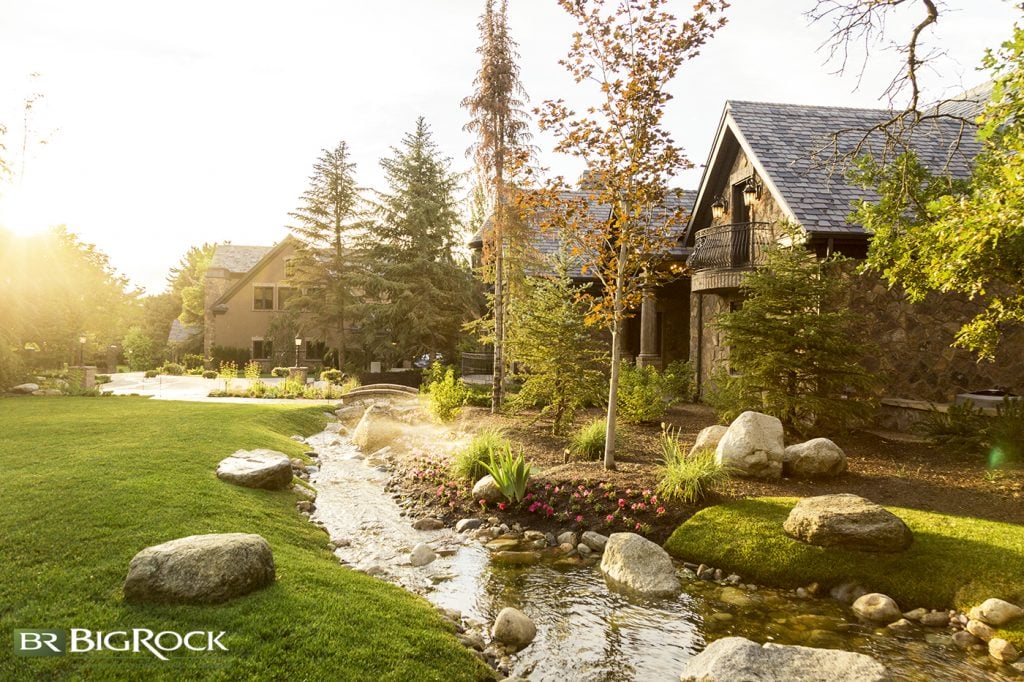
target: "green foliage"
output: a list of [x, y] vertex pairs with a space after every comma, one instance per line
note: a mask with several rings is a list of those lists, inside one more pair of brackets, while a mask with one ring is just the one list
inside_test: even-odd
[[1024, 323], [1024, 114], [1024, 27], [1016, 24], [1011, 38], [985, 57], [984, 66], [991, 70], [994, 82], [992, 96], [979, 121], [983, 152], [974, 160], [974, 171], [969, 183], [950, 178], [943, 169], [926, 169], [911, 152], [886, 165], [864, 157], [852, 177], [881, 195], [877, 203], [862, 201], [853, 217], [873, 233], [867, 266], [881, 273], [891, 285], [901, 285], [911, 301], [920, 301], [930, 292], [959, 293], [980, 301], [985, 307], [958, 331], [954, 344], [975, 351], [980, 358], [994, 360], [1004, 329]]
[[361, 383], [359, 377], [353, 376], [344, 379], [344, 380], [340, 385], [340, 390], [343, 395], [348, 393], [355, 389], [360, 387]]
[[540, 405], [542, 415], [551, 415], [553, 432], [561, 435], [571, 424], [575, 414], [582, 406], [601, 402], [604, 376], [600, 368], [606, 359], [599, 340], [584, 322], [590, 304], [584, 296], [584, 287], [574, 286], [568, 274], [566, 260], [559, 260], [556, 264], [557, 276], [548, 278], [528, 278], [524, 296], [512, 300], [508, 308], [507, 351], [520, 365], [521, 391], [508, 402], [512, 409]]
[[741, 308], [721, 315], [716, 323], [723, 332], [723, 344], [729, 347], [729, 367], [736, 372], [734, 387], [742, 401], [758, 411], [778, 417], [787, 428], [801, 432], [811, 429], [842, 429], [870, 414], [875, 377], [865, 370], [860, 361], [870, 350], [863, 333], [870, 326], [847, 306], [851, 280], [844, 272], [844, 261], [835, 257], [820, 262], [797, 242], [794, 246], [768, 249], [764, 265], [745, 276], [742, 290], [746, 297]]
[[485, 386], [481, 385], [467, 385], [468, 392], [467, 405], [478, 407], [491, 407], [491, 397], [492, 390], [490, 385]]
[[179, 376], [184, 375], [186, 369], [181, 364], [175, 363], [166, 363], [161, 369], [161, 373], [166, 375]]
[[990, 456], [990, 465], [995, 466], [1009, 462], [1018, 463], [1024, 463], [1024, 398], [1011, 399], [1007, 397], [999, 407], [997, 416], [989, 423], [988, 435], [992, 448]]
[[102, 384], [111, 383], [112, 379], [111, 375], [107, 374], [96, 374], [95, 377], [95, 384]]
[[594, 461], [600, 460], [604, 453], [606, 440], [606, 421], [603, 417], [591, 421], [579, 429], [571, 438], [569, 448], [570, 454], [583, 459]]
[[339, 369], [328, 369], [322, 371], [319, 376], [320, 381], [325, 381], [337, 385], [341, 385], [347, 376]]
[[440, 421], [446, 423], [454, 420], [468, 400], [469, 392], [463, 381], [456, 377], [454, 369], [448, 367], [442, 379], [434, 381], [428, 386], [429, 408], [432, 415]]
[[[167, 279], [171, 293], [180, 301], [181, 309], [178, 318], [183, 326], [203, 329], [205, 314], [205, 276], [213, 257], [215, 244], [204, 244], [200, 246], [192, 246], [181, 259], [177, 267], [172, 267]], [[200, 332], [199, 339], [203, 338]]]
[[500, 429], [486, 429], [475, 435], [467, 445], [456, 452], [451, 465], [451, 471], [453, 476], [473, 482], [477, 481], [487, 473], [486, 464], [490, 461], [491, 453], [504, 451], [511, 447], [511, 443], [503, 434]]
[[20, 384], [26, 375], [24, 364], [18, 355], [16, 349], [8, 339], [3, 331], [0, 331], [0, 391], [11, 387]]
[[202, 373], [202, 377], [208, 379], [215, 379], [219, 377], [218, 372], [213, 370], [204, 370]]
[[494, 450], [490, 450], [488, 462], [483, 465], [486, 470], [493, 478], [498, 488], [507, 499], [516, 504], [523, 500], [531, 473], [531, 466], [525, 463], [522, 450], [518, 455], [514, 455], [511, 445], [507, 446], [498, 451], [497, 458]]
[[243, 376], [248, 380], [253, 381], [257, 381], [260, 379], [261, 371], [261, 364], [255, 361], [250, 361], [245, 364], [243, 368]]
[[665, 395], [672, 403], [679, 402], [692, 403], [696, 397], [696, 380], [693, 362], [677, 360], [668, 364], [664, 369], [662, 376]]
[[202, 354], [188, 353], [183, 356], [182, 361], [186, 368], [193, 369], [201, 368], [205, 365], [206, 359]]
[[713, 370], [705, 386], [702, 396], [702, 400], [716, 411], [720, 423], [729, 424], [743, 412], [760, 409], [760, 403], [755, 397], [748, 395], [739, 379], [730, 374], [722, 365]]
[[445, 365], [435, 360], [430, 366], [423, 371], [421, 381], [420, 392], [428, 394], [432, 385], [443, 380], [447, 371], [457, 372], [456, 368], [449, 365]]
[[226, 362], [230, 362], [237, 366], [242, 366], [249, 361], [251, 357], [251, 353], [249, 349], [245, 348], [218, 346], [214, 346], [211, 350], [211, 359], [214, 364], [219, 367]]
[[931, 410], [921, 424], [920, 428], [934, 443], [964, 452], [974, 452], [983, 451], [985, 447], [985, 417], [982, 410], [969, 401], [958, 404], [951, 404], [945, 412], [935, 409]]
[[150, 369], [152, 370], [146, 370], [144, 373], [144, 377], [147, 378], [154, 378], [158, 376], [159, 372], [155, 369]]
[[289, 368], [285, 367], [274, 367], [271, 372], [272, 377], [285, 377], [289, 375]]
[[638, 368], [631, 364], [623, 363], [620, 372], [618, 392], [618, 405], [619, 415], [625, 422], [635, 424], [657, 421], [663, 417], [667, 408], [664, 398], [666, 391], [662, 375], [654, 368], [649, 366]]
[[678, 430], [663, 427], [660, 439], [664, 466], [656, 489], [660, 498], [666, 501], [676, 501], [685, 504], [696, 504], [704, 501], [729, 478], [728, 472], [715, 460], [715, 451], [708, 449], [701, 450], [688, 455], [684, 452], [678, 437]]
[[143, 330], [141, 326], [131, 326], [121, 341], [122, 351], [128, 362], [130, 371], [138, 371], [154, 368], [154, 342]]

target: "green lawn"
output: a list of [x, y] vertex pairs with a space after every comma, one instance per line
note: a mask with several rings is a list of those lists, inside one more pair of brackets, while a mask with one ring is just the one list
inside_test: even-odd
[[[793, 588], [818, 582], [830, 587], [852, 579], [875, 591], [892, 596], [905, 611], [918, 606], [965, 609], [993, 596], [1019, 603], [1024, 599], [1024, 526], [892, 507], [887, 508], [902, 518], [914, 533], [914, 543], [907, 551], [896, 554], [879, 554], [815, 547], [790, 539], [781, 528], [796, 498], [759, 498], [736, 501], [703, 509], [676, 530], [664, 546], [674, 556], [736, 572], [747, 580], [766, 585]], [[1024, 644], [1024, 622], [1004, 630], [1004, 636], [1019, 645]]]
[[[140, 398], [0, 399], [0, 637], [0, 679], [133, 679], [448, 680], [488, 678], [490, 674], [462, 647], [427, 602], [396, 587], [341, 567], [327, 549], [327, 536], [295, 512], [295, 494], [245, 489], [221, 483], [213, 474], [218, 461], [238, 448], [269, 447], [297, 457], [305, 448], [288, 436], [313, 433], [323, 427], [322, 407], [223, 405], [148, 401]], [[190, 534], [249, 531], [263, 535], [273, 548], [278, 578], [273, 586], [220, 606], [135, 606], [124, 603], [120, 589], [131, 557], [144, 547]], [[180, 653], [166, 663], [145, 654], [80, 654], [49, 658], [14, 658], [11, 631], [17, 628], [71, 629], [223, 630], [230, 653]]]

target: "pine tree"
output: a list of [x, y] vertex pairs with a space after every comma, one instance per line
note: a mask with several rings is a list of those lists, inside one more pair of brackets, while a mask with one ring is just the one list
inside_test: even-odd
[[521, 391], [510, 401], [510, 405], [542, 405], [542, 414], [550, 414], [553, 420], [552, 429], [555, 434], [564, 433], [577, 410], [589, 403], [601, 401], [604, 376], [600, 368], [607, 359], [601, 348], [602, 343], [584, 321], [591, 304], [583, 298], [583, 287], [573, 286], [564, 259], [556, 266], [556, 277], [528, 279], [527, 295], [510, 303], [509, 310], [508, 347], [523, 368]]
[[800, 432], [821, 428], [844, 428], [853, 420], [867, 416], [874, 378], [859, 361], [865, 357], [870, 347], [862, 340], [866, 322], [846, 306], [852, 281], [843, 272], [843, 259], [818, 260], [814, 254], [799, 246], [769, 250], [765, 265], [747, 275], [742, 290], [746, 297], [740, 309], [722, 315], [718, 322], [729, 350], [729, 368], [737, 374], [732, 378], [736, 396], [742, 403], [779, 418], [787, 428]]
[[492, 398], [492, 411], [499, 411], [503, 400], [505, 360], [504, 353], [506, 290], [505, 256], [512, 215], [508, 183], [509, 170], [521, 161], [527, 150], [528, 133], [526, 116], [521, 108], [524, 104], [525, 92], [519, 80], [516, 45], [508, 33], [506, 0], [495, 11], [494, 0], [486, 0], [484, 12], [479, 23], [481, 42], [477, 51], [481, 58], [481, 66], [475, 80], [476, 92], [461, 103], [470, 112], [470, 121], [465, 128], [477, 136], [473, 151], [478, 173], [489, 190], [492, 205], [490, 229], [485, 232], [485, 257], [493, 261], [494, 363]]
[[339, 142], [334, 150], [324, 150], [314, 165], [308, 188], [302, 195], [300, 207], [289, 214], [297, 223], [289, 228], [299, 241], [295, 254], [289, 265], [288, 280], [297, 290], [289, 302], [289, 308], [302, 312], [303, 332], [325, 334], [326, 341], [333, 350], [339, 367], [345, 368], [353, 320], [350, 314], [359, 277], [353, 245], [355, 234], [362, 226], [362, 200], [354, 179], [355, 164], [350, 162], [346, 142]]
[[378, 194], [375, 210], [377, 221], [359, 240], [366, 259], [366, 274], [361, 287], [367, 296], [359, 308], [364, 346], [377, 357], [384, 357], [392, 361], [411, 358], [424, 353], [443, 352], [448, 358], [453, 357], [462, 324], [473, 316], [475, 299], [472, 276], [467, 263], [458, 263], [455, 252], [460, 242], [460, 221], [456, 194], [459, 184], [458, 178], [450, 169], [450, 160], [439, 152], [426, 122], [420, 116], [413, 131], [403, 138], [400, 148], [392, 148], [393, 155], [380, 161], [387, 180], [388, 190]]

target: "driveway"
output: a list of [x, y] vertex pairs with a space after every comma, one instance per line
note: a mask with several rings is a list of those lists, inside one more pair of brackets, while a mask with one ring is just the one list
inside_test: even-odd
[[[145, 378], [144, 372], [112, 373], [112, 382], [98, 386], [102, 391], [109, 391], [116, 395], [136, 395], [152, 397], [153, 399], [201, 402], [270, 404], [335, 404], [338, 400], [276, 399], [236, 398], [211, 398], [208, 394], [212, 391], [224, 388], [224, 379], [207, 379], [200, 376], [179, 376], [161, 375], [151, 378]], [[242, 378], [231, 380], [231, 387], [240, 388], [249, 385], [249, 380]], [[284, 379], [275, 377], [261, 380], [270, 386], [278, 384]]]

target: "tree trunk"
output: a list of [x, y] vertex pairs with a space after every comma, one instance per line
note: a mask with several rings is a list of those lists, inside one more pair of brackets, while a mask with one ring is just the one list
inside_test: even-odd
[[617, 315], [612, 324], [612, 350], [608, 405], [606, 423], [604, 459], [604, 469], [609, 470], [615, 470], [615, 446], [617, 407], [617, 396], [621, 357], [620, 341], [622, 321]]
[[[502, 407], [504, 384], [504, 241], [503, 232], [505, 217], [505, 197], [503, 177], [504, 152], [502, 138], [499, 134], [495, 156], [495, 185], [496, 191], [494, 233], [495, 274], [494, 301], [494, 318], [495, 324], [492, 395], [491, 413], [498, 413]], [[503, 126], [499, 120], [498, 125], [499, 132], [503, 132]]]

